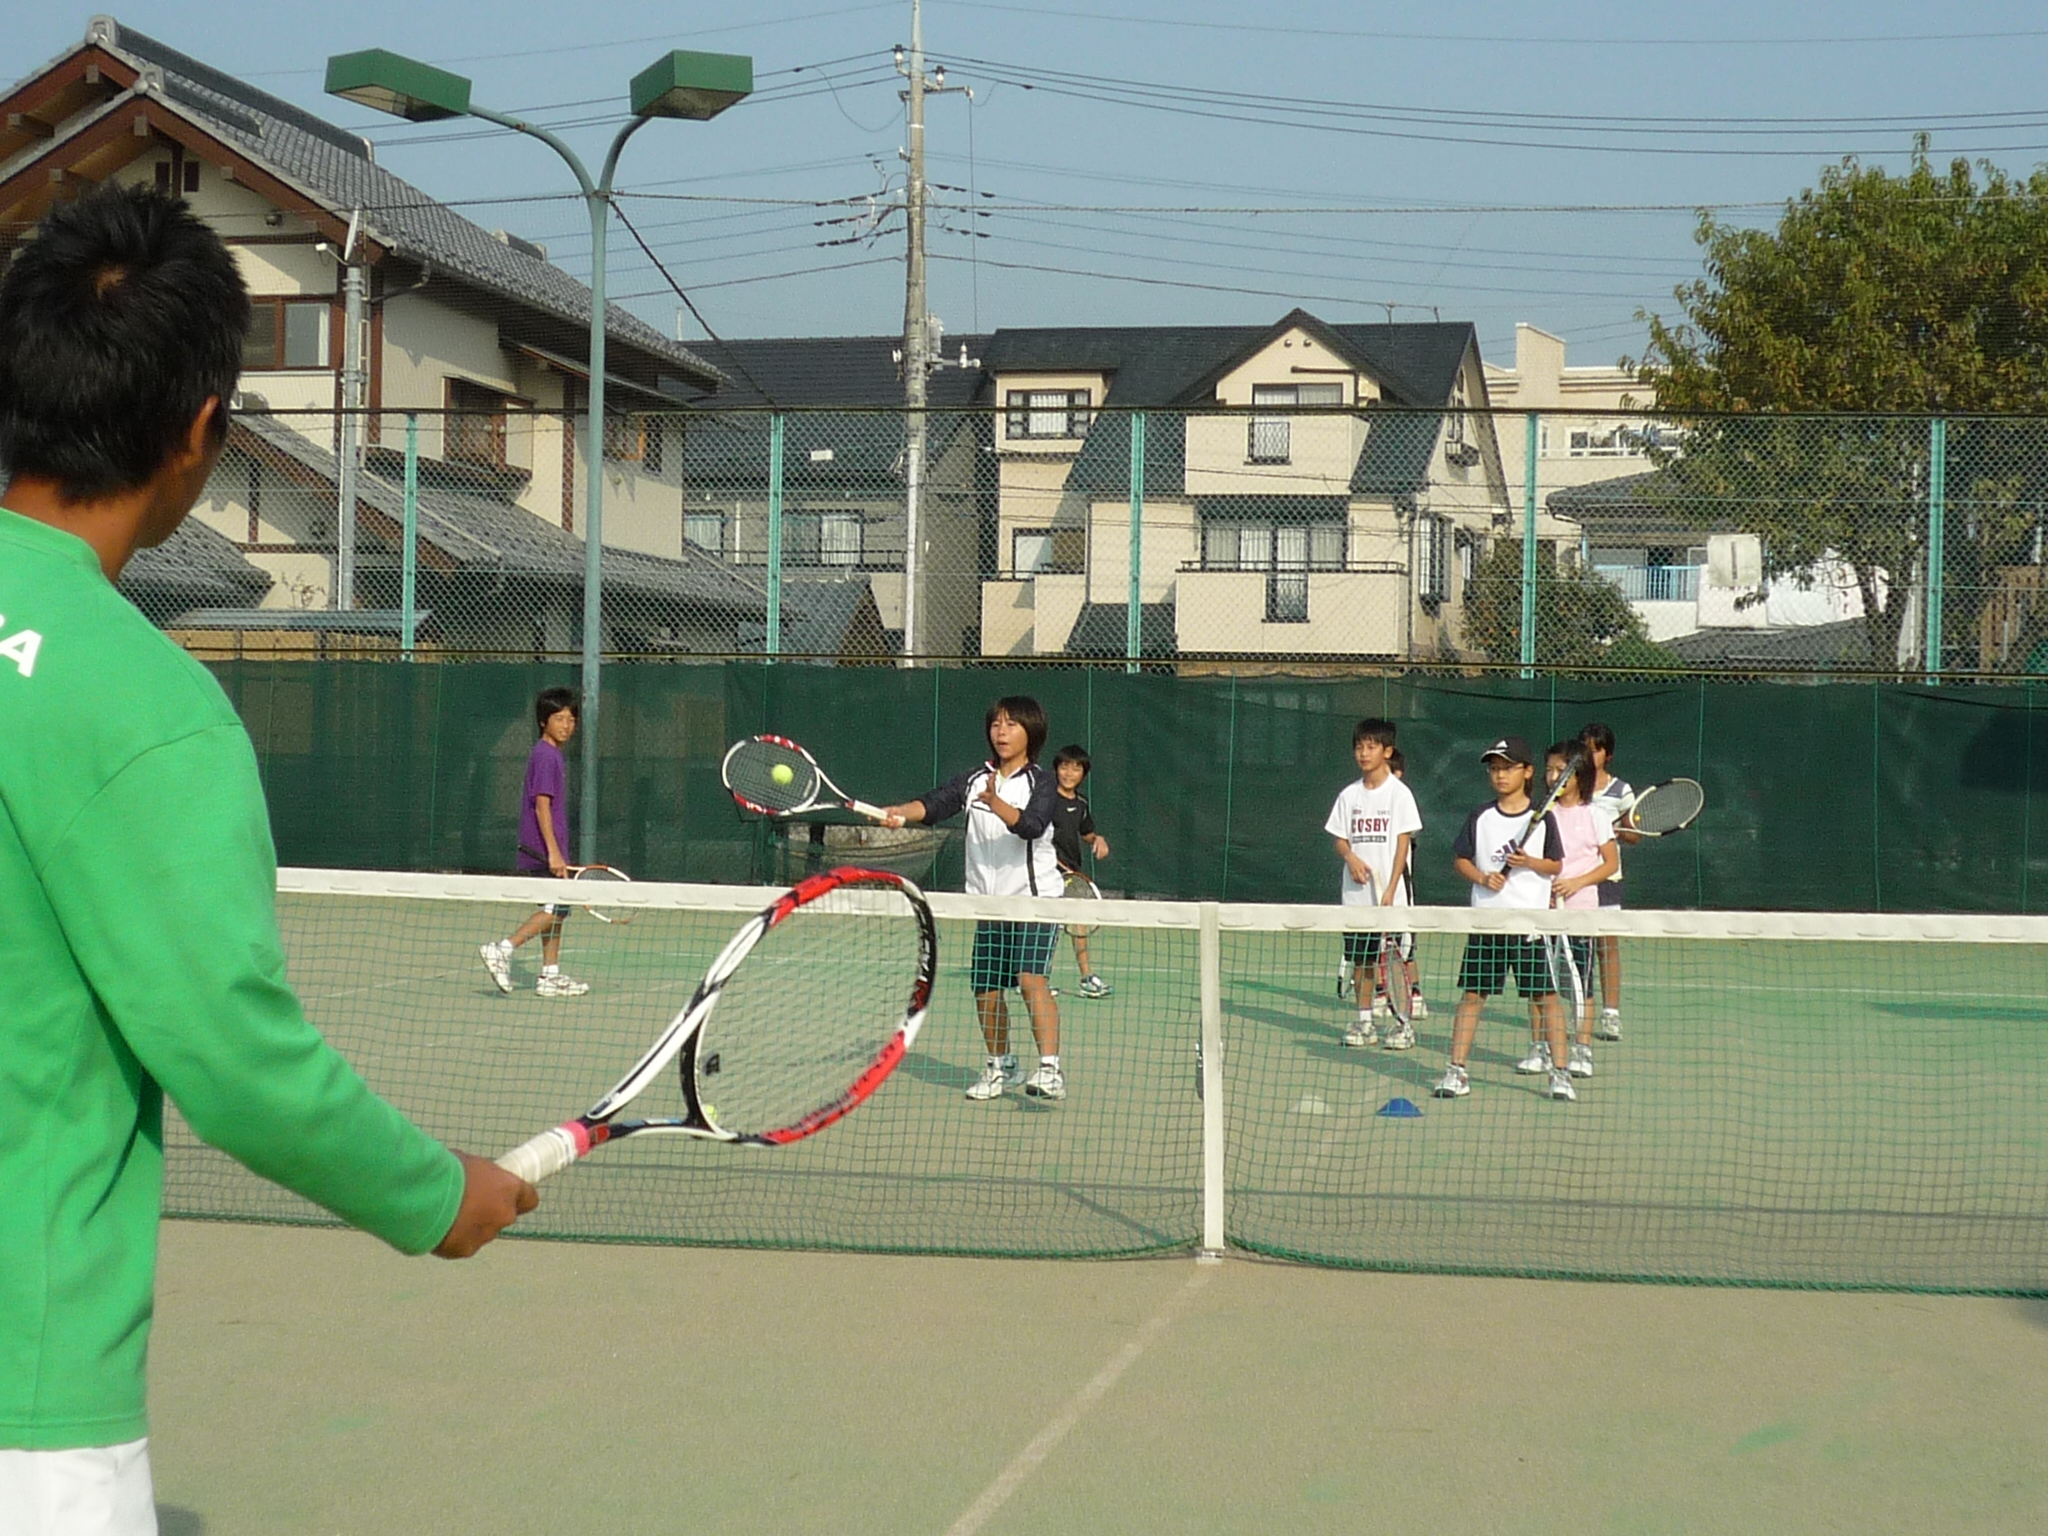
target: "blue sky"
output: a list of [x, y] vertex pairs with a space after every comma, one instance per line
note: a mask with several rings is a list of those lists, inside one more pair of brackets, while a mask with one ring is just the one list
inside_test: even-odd
[[[1937, 159], [1969, 152], [2022, 174], [2047, 158], [2048, 13], [2019, 3], [1673, 4], [1644, 0], [1531, 6], [1270, 0], [1258, 9], [1211, 0], [927, 0], [929, 58], [975, 94], [934, 99], [929, 110], [930, 173], [989, 217], [942, 211], [933, 228], [932, 306], [953, 334], [1003, 325], [1258, 322], [1300, 303], [1329, 320], [1472, 319], [1489, 359], [1509, 362], [1518, 319], [1567, 336], [1575, 362], [1605, 362], [1640, 345], [1639, 307], [1673, 314], [1672, 287], [1699, 272], [1692, 208], [1726, 204], [1729, 219], [1761, 221], [1841, 152], [1901, 166], [1915, 126], [1932, 126]], [[542, 148], [481, 125], [404, 125], [320, 96], [320, 68], [328, 53], [381, 45], [471, 75], [479, 102], [556, 124], [594, 159], [603, 151], [632, 73], [670, 46], [752, 55], [759, 97], [710, 124], [653, 124], [627, 149], [625, 210], [721, 335], [865, 334], [901, 328], [900, 220], [874, 244], [818, 245], [858, 233], [863, 205], [813, 206], [901, 187], [902, 114], [888, 49], [909, 34], [909, 0], [761, 0], [748, 6], [620, 0], [574, 8], [523, 0], [360, 0], [343, 8], [148, 1], [118, 11], [121, 21], [375, 138], [381, 162], [481, 222], [543, 241], [565, 268], [585, 271], [588, 239], [562, 167]], [[88, 14], [51, 8], [11, 24], [4, 74], [25, 74], [81, 37]], [[676, 306], [660, 275], [615, 226], [611, 286], [647, 318], [673, 331]], [[1277, 106], [1318, 102], [1308, 117]]]

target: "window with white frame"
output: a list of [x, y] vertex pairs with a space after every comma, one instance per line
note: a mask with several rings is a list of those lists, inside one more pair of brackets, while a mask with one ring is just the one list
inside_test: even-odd
[[[1338, 383], [1253, 385], [1254, 413], [1303, 406], [1334, 406], [1343, 404], [1343, 386]], [[1291, 462], [1291, 421], [1289, 417], [1254, 414], [1250, 419], [1248, 438], [1248, 459], [1254, 464], [1285, 464]]]
[[783, 529], [783, 556], [785, 565], [832, 568], [856, 568], [861, 565], [863, 554], [863, 521], [860, 512], [849, 510], [820, 510], [785, 513]]
[[1640, 456], [1639, 435], [1623, 424], [1577, 426], [1570, 429], [1567, 437], [1569, 458], [1607, 458]]
[[1203, 521], [1202, 568], [1211, 571], [1267, 573], [1266, 619], [1270, 622], [1302, 622], [1308, 618], [1309, 572], [1317, 570], [1341, 570], [1345, 565], [1346, 524], [1338, 520], [1265, 520], [1234, 518]]
[[1445, 439], [1447, 445], [1455, 446], [1464, 444], [1467, 440], [1467, 424], [1466, 415], [1469, 405], [1469, 397], [1462, 369], [1454, 380], [1450, 397], [1451, 414], [1446, 428]]
[[1078, 439], [1086, 436], [1091, 417], [1091, 396], [1088, 390], [1009, 390], [1006, 395], [1007, 437], [1014, 439]]
[[725, 528], [726, 518], [722, 510], [686, 511], [683, 520], [683, 533], [686, 543], [705, 552], [722, 557], [724, 553]]
[[1482, 542], [1479, 536], [1463, 530], [1458, 530], [1453, 534], [1454, 553], [1460, 591], [1468, 591], [1477, 580], [1482, 550]]
[[1418, 600], [1432, 607], [1450, 596], [1452, 546], [1452, 528], [1449, 519], [1426, 513], [1415, 519], [1411, 534], [1413, 543], [1412, 566], [1415, 592]]

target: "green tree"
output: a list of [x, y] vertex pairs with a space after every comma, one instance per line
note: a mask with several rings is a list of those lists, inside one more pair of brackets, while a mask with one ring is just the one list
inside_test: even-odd
[[[1623, 672], [1680, 666], [1679, 657], [1650, 641], [1644, 621], [1615, 584], [1575, 564], [1560, 570], [1552, 544], [1538, 549], [1536, 605], [1536, 665], [1546, 668], [1594, 668]], [[1520, 661], [1523, 567], [1521, 545], [1514, 539], [1494, 540], [1465, 594], [1465, 640], [1492, 662], [1510, 664]]]
[[1844, 160], [1786, 206], [1774, 229], [1742, 229], [1702, 215], [1695, 236], [1705, 252], [1705, 275], [1675, 291], [1682, 320], [1646, 315], [1651, 343], [1634, 370], [1681, 429], [1652, 454], [1664, 468], [1648, 489], [1701, 528], [1734, 528], [1761, 535], [1765, 580], [1806, 579], [1822, 561], [1837, 560], [1851, 572], [1861, 598], [1873, 664], [1889, 666], [1898, 655], [1911, 592], [1925, 578], [1931, 415], [1958, 418], [1949, 425], [1944, 594], [1948, 636], [1964, 635], [1997, 584], [1994, 568], [2030, 557], [2042, 478], [2031, 466], [2048, 446], [2048, 435], [1969, 417], [2048, 411], [2048, 170], [2019, 182], [1994, 167], [1954, 160], [1943, 173], [1929, 161], [1923, 137], [1903, 176]]

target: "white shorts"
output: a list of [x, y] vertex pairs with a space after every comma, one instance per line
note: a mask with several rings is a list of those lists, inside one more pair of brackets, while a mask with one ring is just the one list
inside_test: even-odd
[[112, 1446], [48, 1451], [0, 1449], [0, 1536], [157, 1536], [158, 1530], [146, 1438]]

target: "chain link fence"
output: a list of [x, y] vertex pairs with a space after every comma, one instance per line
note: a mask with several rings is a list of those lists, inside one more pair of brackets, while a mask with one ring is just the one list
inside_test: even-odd
[[[1105, 662], [1186, 672], [1388, 668], [1632, 676], [2010, 678], [2048, 671], [2043, 525], [2048, 518], [2048, 420], [1882, 417], [1708, 417], [1329, 408], [1117, 412], [1035, 391], [1026, 406], [929, 412], [925, 468], [914, 499], [900, 410], [608, 411], [604, 470], [601, 654], [607, 658], [758, 657], [820, 664]], [[239, 412], [208, 493], [177, 537], [137, 558], [122, 583], [145, 612], [194, 652], [209, 658], [566, 658], [582, 653], [587, 500], [581, 417], [498, 405], [440, 412]]]

